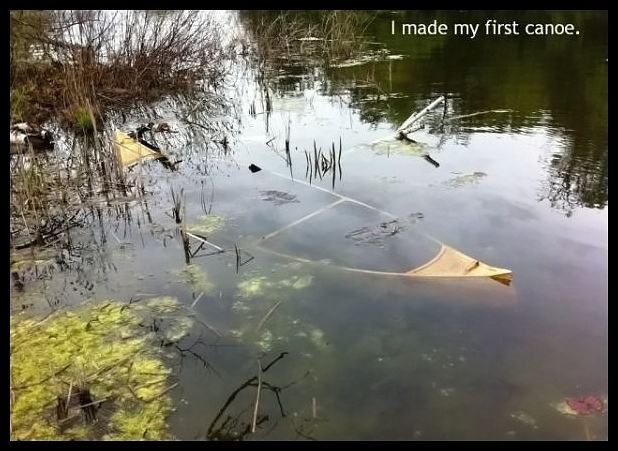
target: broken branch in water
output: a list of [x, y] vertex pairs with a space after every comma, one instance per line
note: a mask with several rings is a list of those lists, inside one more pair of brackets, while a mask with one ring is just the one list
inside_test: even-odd
[[207, 239], [200, 235], [194, 234], [190, 232], [185, 232], [186, 234], [187, 235], [199, 241], [212, 247], [216, 249], [220, 252], [224, 252], [226, 251], [222, 248], [208, 241]]
[[437, 161], [432, 158], [429, 154], [425, 154], [423, 157], [424, 159], [436, 167], [439, 167], [440, 165]]
[[440, 96], [421, 111], [413, 114], [396, 130], [398, 134], [402, 132], [405, 133], [413, 124], [430, 111], [446, 99], [444, 96]]

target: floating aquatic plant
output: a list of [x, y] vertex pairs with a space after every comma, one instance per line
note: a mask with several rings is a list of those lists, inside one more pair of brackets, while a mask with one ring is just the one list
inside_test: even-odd
[[207, 273], [199, 266], [195, 264], [191, 264], [186, 266], [182, 271], [182, 273], [187, 283], [189, 283], [196, 292], [202, 292], [207, 295], [214, 287], [214, 285], [211, 281]]
[[250, 298], [260, 296], [270, 292], [273, 290], [279, 290], [283, 288], [291, 288], [297, 290], [305, 289], [311, 285], [313, 281], [313, 276], [309, 275], [302, 276], [293, 276], [289, 278], [280, 280], [273, 280], [263, 276], [258, 276], [242, 281], [238, 285], [238, 296], [245, 298]]
[[[152, 314], [160, 317], [165, 312], [173, 312], [179, 304], [171, 298], [156, 298], [133, 304], [127, 304], [112, 300], [92, 304], [73, 312], [57, 312], [41, 321], [23, 318], [19, 315], [11, 316], [11, 438], [15, 440], [44, 439], [162, 439], [169, 438], [166, 421], [173, 405], [168, 395], [170, 371], [162, 359], [161, 350], [154, 345], [155, 333], [143, 325]], [[187, 319], [173, 318], [167, 339], [178, 340], [190, 330], [192, 323]], [[87, 405], [82, 402], [81, 393], [87, 393], [92, 399], [95, 421], [70, 423], [71, 418], [83, 416]], [[65, 419], [60, 418], [60, 400], [67, 398]], [[79, 401], [71, 407], [71, 390], [73, 395], [80, 394]]]
[[268, 330], [267, 330], [262, 333], [260, 339], [255, 343], [259, 346], [262, 351], [267, 352], [271, 350], [272, 348], [273, 339], [274, 339], [272, 332]]
[[323, 349], [328, 345], [324, 339], [324, 332], [318, 328], [314, 328], [316, 329], [311, 330], [310, 335], [311, 342], [317, 347]]
[[[314, 279], [312, 275], [305, 274], [280, 278], [255, 275], [238, 283], [237, 298], [232, 306], [232, 310], [238, 313], [243, 313], [243, 324], [232, 334], [235, 338], [252, 341], [260, 350], [266, 352], [271, 350], [275, 341], [286, 341], [299, 338], [309, 342], [320, 350], [326, 349], [327, 345], [322, 331], [309, 325], [303, 325], [299, 319], [287, 317], [285, 312], [277, 308], [281, 305], [285, 305], [285, 299], [297, 291], [303, 290], [312, 285]], [[267, 322], [269, 326], [269, 330], [263, 327]], [[293, 265], [296, 270], [297, 265]]]
[[273, 284], [267, 277], [263, 276], [258, 276], [239, 282], [238, 287], [238, 293], [240, 297], [248, 298], [263, 295], [267, 288], [271, 288]]
[[219, 230], [223, 227], [224, 222], [224, 218], [220, 216], [212, 214], [207, 215], [203, 215], [199, 217], [199, 221], [195, 224], [191, 224], [187, 226], [187, 232], [194, 233], [207, 236]]

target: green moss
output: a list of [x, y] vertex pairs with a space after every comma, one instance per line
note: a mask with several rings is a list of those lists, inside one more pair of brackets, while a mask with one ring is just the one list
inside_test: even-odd
[[[167, 390], [171, 371], [163, 362], [160, 349], [154, 345], [154, 333], [140, 326], [149, 315], [175, 311], [178, 306], [172, 298], [157, 298], [143, 302], [129, 305], [114, 301], [101, 302], [80, 309], [74, 312], [56, 313], [39, 323], [18, 315], [11, 317], [11, 384], [14, 400], [11, 407], [12, 440], [43, 439], [169, 439], [166, 421], [172, 406]], [[108, 399], [104, 405], [111, 414], [100, 417], [96, 428], [79, 423], [60, 433], [55, 416], [56, 396], [68, 396], [68, 385], [88, 387], [94, 400]], [[170, 339], [179, 340], [192, 326], [192, 322], [185, 318], [174, 318], [167, 333]], [[79, 407], [75, 405], [69, 415], [79, 413]]]

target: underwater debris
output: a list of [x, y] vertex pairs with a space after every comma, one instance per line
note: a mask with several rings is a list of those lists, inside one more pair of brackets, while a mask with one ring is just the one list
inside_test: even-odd
[[362, 227], [354, 230], [346, 234], [345, 238], [354, 240], [356, 245], [364, 245], [369, 244], [376, 245], [383, 247], [385, 239], [398, 233], [404, 230], [408, 224], [412, 224], [423, 218], [423, 213], [411, 213], [408, 217], [401, 219], [394, 219], [390, 221], [383, 222], [375, 226]]
[[268, 190], [264, 191], [260, 191], [261, 196], [261, 200], [272, 202], [276, 205], [281, 205], [289, 203], [298, 203], [296, 196], [285, 192], [274, 190]]
[[575, 398], [568, 398], [561, 402], [555, 406], [558, 411], [563, 414], [576, 416], [579, 415], [589, 415], [606, 412], [606, 401], [600, 397], [592, 395]]
[[357, 245], [364, 244], [374, 244], [382, 247], [384, 243], [384, 239], [399, 233], [402, 229], [399, 222], [397, 219], [381, 223], [376, 226], [368, 227], [363, 227], [354, 230], [346, 234], [345, 237], [354, 240]]
[[[56, 312], [41, 321], [23, 318], [17, 315], [11, 317], [11, 390], [14, 395], [11, 405], [11, 438], [15, 440], [74, 439], [91, 439], [158, 440], [170, 438], [167, 425], [167, 418], [173, 407], [168, 393], [175, 385], [169, 385], [171, 371], [165, 364], [153, 329], [144, 326], [153, 315], [161, 319], [162, 313], [174, 311], [180, 306], [174, 299], [164, 297], [128, 304], [112, 300], [93, 303], [72, 312]], [[193, 324], [177, 317], [175, 328], [168, 338], [181, 339]], [[82, 416], [83, 422], [71, 422], [77, 416]]]
[[372, 144], [371, 148], [374, 150], [377, 155], [390, 155], [411, 156], [424, 157], [427, 153], [428, 146], [425, 144], [417, 142], [412, 142], [408, 140], [400, 140], [395, 139], [391, 140], [382, 140]]
[[487, 176], [487, 174], [483, 172], [474, 172], [470, 174], [459, 175], [444, 182], [443, 181], [443, 185], [452, 188], [458, 188], [466, 185], [470, 185], [479, 183], [481, 179]]

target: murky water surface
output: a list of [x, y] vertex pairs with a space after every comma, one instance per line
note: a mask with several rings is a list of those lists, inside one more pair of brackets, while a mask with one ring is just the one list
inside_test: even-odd
[[[13, 293], [12, 309], [33, 303], [32, 310], [77, 304], [95, 298], [127, 299], [150, 295], [175, 296], [223, 336], [204, 335], [196, 348], [211, 366], [187, 355], [183, 362], [180, 387], [172, 392], [178, 410], [169, 418], [174, 436], [183, 439], [500, 439], [607, 439], [607, 416], [569, 417], [553, 407], [566, 397], [586, 395], [607, 396], [607, 209], [607, 15], [592, 13], [575, 16], [582, 33], [576, 38], [416, 38], [390, 35], [390, 20], [429, 21], [435, 17], [428, 12], [420, 15], [381, 14], [365, 32], [382, 45], [384, 58], [357, 60], [326, 69], [282, 63], [268, 81], [270, 112], [252, 71], [240, 71], [234, 88], [225, 93], [229, 106], [207, 124], [222, 133], [205, 141], [198, 132], [171, 136], [158, 143], [183, 162], [171, 173], [154, 161], [140, 168], [148, 195], [127, 204], [92, 206], [92, 224], [74, 237], [81, 250], [67, 257], [68, 267], [26, 286], [24, 293]], [[347, 271], [340, 267], [403, 273], [430, 260], [439, 249], [439, 241], [488, 264], [513, 270], [513, 283], [508, 287], [491, 280], [409, 278]], [[171, 211], [170, 185], [178, 193], [184, 187], [185, 220], [192, 231], [227, 252], [204, 245], [190, 261], [212, 281], [210, 285], [182, 276], [186, 256]], [[424, 128], [412, 134], [416, 144], [375, 142], [389, 136], [408, 116], [442, 94], [448, 99], [424, 118]], [[264, 366], [282, 355], [263, 375], [258, 432], [250, 434], [256, 384], [237, 390], [257, 373], [257, 357]], [[166, 99], [154, 108], [171, 126], [182, 127], [177, 114], [191, 109]], [[313, 166], [314, 147], [329, 159], [333, 148], [336, 162], [322, 176]], [[441, 13], [440, 21], [483, 20], [483, 14]], [[115, 125], [126, 130], [149, 117], [137, 115]], [[540, 13], [518, 14], [519, 21], [535, 21]], [[285, 138], [289, 136], [291, 168], [287, 163]], [[252, 174], [250, 163], [263, 169]], [[192, 252], [201, 242], [192, 238]]]

